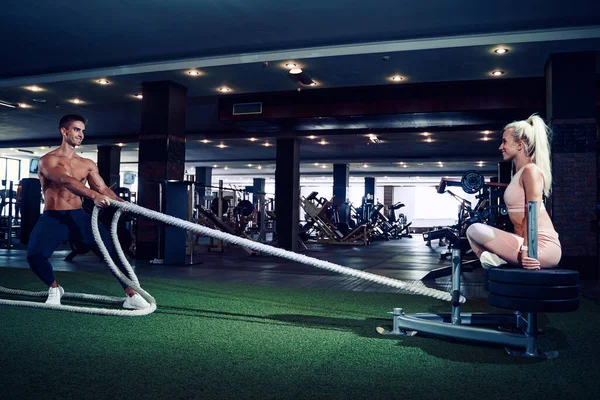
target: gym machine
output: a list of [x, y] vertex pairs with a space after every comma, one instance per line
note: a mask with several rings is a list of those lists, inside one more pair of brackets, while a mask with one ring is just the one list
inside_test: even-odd
[[[486, 288], [489, 293], [488, 300], [490, 305], [500, 308], [514, 310], [513, 314], [460, 313], [461, 248], [458, 244], [460, 238], [448, 228], [439, 231], [424, 233], [424, 240], [433, 240], [444, 236], [454, 246], [452, 253], [452, 299], [451, 312], [435, 314], [431, 313], [405, 314], [402, 308], [396, 308], [391, 312], [393, 320], [392, 331], [379, 327], [376, 331], [381, 334], [414, 336], [420, 332], [443, 337], [505, 345], [507, 353], [516, 356], [550, 359], [558, 357], [558, 351], [540, 352], [538, 348], [538, 335], [537, 312], [568, 312], [577, 310], [579, 305], [579, 277], [576, 271], [555, 269], [535, 270], [527, 270], [520, 268], [492, 268], [486, 271]], [[536, 259], [538, 254], [537, 231], [537, 202], [528, 202], [528, 256]], [[475, 325], [510, 327], [511, 331], [479, 327]]]

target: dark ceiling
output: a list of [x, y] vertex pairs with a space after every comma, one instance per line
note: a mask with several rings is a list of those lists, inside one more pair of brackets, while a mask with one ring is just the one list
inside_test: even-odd
[[[476, 162], [484, 161], [488, 172], [494, 169], [501, 126], [515, 118], [526, 118], [530, 112], [546, 112], [540, 102], [534, 107], [501, 106], [495, 112], [438, 107], [430, 100], [433, 110], [399, 107], [393, 112], [343, 113], [341, 102], [336, 110], [304, 117], [226, 121], [222, 117], [223, 104], [236, 97], [285, 98], [293, 111], [298, 89], [324, 96], [352, 88], [367, 88], [372, 92], [419, 90], [423, 85], [496, 81], [507, 82], [542, 82], [536, 96], [543, 99], [544, 64], [551, 53], [582, 51], [600, 52], [600, 1], [497, 1], [493, 2], [436, 0], [426, 2], [387, 0], [372, 1], [312, 0], [297, 2], [279, 0], [159, 1], [123, 0], [42, 2], [30, 0], [6, 0], [1, 14], [3, 61], [0, 65], [0, 100], [12, 104], [27, 104], [29, 108], [0, 108], [0, 147], [2, 154], [12, 154], [10, 148], [31, 149], [58, 143], [57, 121], [64, 113], [79, 112], [89, 119], [86, 143], [124, 143], [124, 160], [135, 160], [141, 113], [141, 101], [133, 97], [147, 81], [170, 80], [188, 88], [186, 161], [188, 165], [212, 165], [222, 162], [241, 165], [274, 162], [274, 144], [278, 136], [300, 136], [302, 163], [347, 162], [369, 162], [382, 173], [398, 172], [398, 160], [414, 161], [406, 172], [439, 172], [438, 160], [455, 170], [467, 169]], [[294, 61], [318, 83], [315, 87], [303, 87], [290, 80], [284, 63]], [[500, 56], [492, 51], [501, 45], [510, 51]], [[381, 143], [373, 144], [367, 134], [375, 133]], [[233, 90], [226, 95], [216, 90], [224, 85]], [[395, 74], [404, 78], [396, 84], [388, 79]], [[44, 90], [37, 93], [26, 89], [34, 84]], [[506, 72], [500, 77], [490, 76], [493, 69]], [[103, 86], [96, 82], [103, 77], [111, 83]], [[187, 73], [191, 68], [201, 73], [193, 77]], [[428, 130], [436, 139], [425, 141]], [[72, 104], [74, 98], [82, 99], [82, 104]], [[491, 131], [483, 141], [483, 130]]]

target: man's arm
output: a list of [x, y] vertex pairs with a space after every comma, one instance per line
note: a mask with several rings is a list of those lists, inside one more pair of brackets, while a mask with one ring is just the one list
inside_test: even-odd
[[57, 158], [53, 157], [42, 157], [39, 161], [39, 172], [47, 179], [61, 185], [74, 194], [81, 197], [85, 197], [94, 200], [100, 194], [86, 187], [83, 183], [72, 177], [68, 171], [62, 166], [58, 162]]
[[90, 172], [88, 176], [88, 182], [91, 188], [99, 193], [109, 197], [110, 198], [117, 201], [125, 201], [117, 196], [105, 183], [100, 175], [96, 164], [89, 160], [90, 164]]

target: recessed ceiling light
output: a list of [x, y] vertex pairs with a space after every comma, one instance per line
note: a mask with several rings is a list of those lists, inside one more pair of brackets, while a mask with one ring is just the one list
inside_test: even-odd
[[263, 146], [268, 147], [272, 146], [269, 142], [265, 142], [263, 145]]
[[141, 94], [136, 94], [132, 96], [136, 97], [135, 98], [139, 99], [143, 99], [143, 95]]
[[289, 73], [295, 75], [300, 74], [304, 71], [302, 69], [298, 68], [292, 68], [289, 72]]
[[18, 103], [19, 108], [30, 108], [30, 106], [28, 104], [24, 103]]
[[309, 84], [309, 86], [317, 86], [318, 83], [317, 82], [313, 80], [312, 83]]
[[489, 134], [492, 132], [488, 130], [485, 130], [480, 133], [485, 134]]
[[252, 142], [258, 141], [257, 140], [259, 139], [252, 137], [248, 139]]
[[218, 91], [223, 92], [223, 93], [231, 91], [231, 89], [226, 87], [222, 87], [218, 88]]
[[320, 167], [323, 169], [326, 169], [327, 167], [328, 166], [324, 164]]
[[108, 85], [110, 82], [108, 80], [104, 79], [100, 79], [96, 82], [102, 85]]
[[500, 76], [504, 74], [505, 74], [505, 72], [500, 70], [496, 70], [490, 73], [494, 76]]
[[406, 164], [401, 166], [404, 168], [407, 168], [407, 165]]
[[218, 147], [222, 149], [228, 147], [222, 143], [221, 143], [215, 147]]
[[319, 166], [319, 163], [314, 163], [314, 166]]
[[312, 135], [308, 136], [309, 139], [316, 139], [316, 136]]
[[83, 102], [82, 100], [78, 99], [74, 99], [73, 98], [72, 103], [77, 104], [82, 104]]
[[429, 138], [428, 138], [424, 140], [426, 141], [424, 142], [430, 143], [434, 141], [433, 139]]
[[191, 70], [187, 71], [188, 74], [192, 76], [198, 76], [202, 73], [200, 71], [196, 70]]
[[369, 167], [368, 164], [364, 164], [363, 167], [364, 168], [368, 168]]
[[504, 54], [508, 52], [509, 50], [506, 48], [500, 47], [496, 49], [493, 51], [497, 54]]
[[329, 143], [324, 140], [322, 140], [318, 143], [321, 145], [326, 145]]
[[258, 165], [257, 169], [261, 170], [262, 168], [262, 166], [260, 165]]
[[389, 78], [393, 81], [398, 82], [403, 80], [404, 78], [398, 75], [396, 75]]
[[124, 143], [117, 143], [117, 146], [122, 147], [126, 146], [125, 145]]
[[253, 167], [253, 164], [247, 164], [248, 167]]
[[292, 69], [297, 67], [297, 64], [290, 62], [285, 64], [286, 68], [288, 68]]
[[482, 138], [481, 139], [481, 140], [486, 141], [492, 140], [488, 137], [484, 137]]
[[422, 132], [421, 135], [427, 137], [431, 135], [431, 133], [427, 132]]
[[213, 164], [213, 168], [217, 168], [219, 166], [215, 164], [214, 166]]
[[210, 140], [206, 139], [202, 139], [204, 140], [201, 140], [201, 142], [207, 144], [205, 143], [210, 143]]
[[35, 92], [39, 92], [44, 90], [44, 89], [38, 86], [37, 86], [33, 85], [35, 86], [30, 86], [25, 88], [25, 89]]
[[225, 165], [224, 170], [228, 170], [228, 167], [226, 166]]

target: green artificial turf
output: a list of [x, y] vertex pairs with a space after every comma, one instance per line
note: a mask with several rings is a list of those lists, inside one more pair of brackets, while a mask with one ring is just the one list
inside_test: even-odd
[[[142, 317], [108, 317], [0, 305], [0, 398], [149, 398], [170, 399], [193, 398], [360, 398], [555, 399], [600, 399], [600, 371], [597, 366], [600, 345], [597, 331], [600, 308], [597, 302], [583, 299], [577, 313], [540, 315], [540, 325], [546, 330], [540, 340], [540, 348], [559, 350], [560, 358], [548, 361], [514, 358], [504, 353], [501, 347], [419, 336], [411, 337], [379, 336], [374, 327], [392, 324], [386, 313], [394, 307], [403, 307], [406, 312], [449, 311], [448, 303], [420, 296], [268, 287], [160, 279], [144, 279], [141, 284], [157, 299], [158, 309], [153, 315]], [[57, 278], [68, 291], [114, 295], [121, 295], [120, 287], [110, 275], [78, 273], [57, 273]], [[38, 291], [44, 287], [30, 271], [4, 268], [0, 272], [0, 286]], [[469, 301], [463, 311], [494, 311], [482, 301]]]

